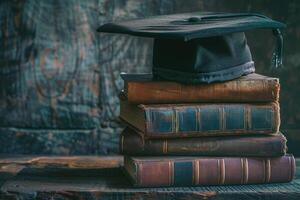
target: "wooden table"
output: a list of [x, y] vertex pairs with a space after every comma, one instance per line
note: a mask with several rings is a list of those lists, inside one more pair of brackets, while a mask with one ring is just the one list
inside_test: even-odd
[[[95, 157], [91, 156], [69, 157], [39, 157], [21, 156], [17, 157], [7, 156], [0, 156], [0, 199], [10, 200], [15, 199], [30, 200], [28, 199], [49, 200], [63, 200], [76, 199], [80, 200], [117, 199], [273, 199], [300, 199], [300, 171], [298, 167], [295, 179], [292, 183], [256, 185], [193, 187], [163, 188], [132, 188], [127, 179], [122, 172], [123, 158], [120, 156]], [[297, 167], [300, 166], [300, 159], [297, 159]]]

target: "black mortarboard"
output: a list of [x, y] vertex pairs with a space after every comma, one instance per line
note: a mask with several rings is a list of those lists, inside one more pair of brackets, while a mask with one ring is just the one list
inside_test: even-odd
[[98, 32], [121, 33], [144, 37], [149, 37], [154, 38], [153, 65], [153, 72], [154, 78], [177, 81], [184, 83], [206, 83], [230, 80], [255, 71], [254, 63], [247, 42], [244, 31], [255, 29], [261, 29], [265, 28], [272, 29], [277, 39], [277, 44], [272, 61], [275, 67], [282, 65], [282, 49], [283, 41], [281, 33], [279, 29], [285, 27], [284, 24], [273, 20], [263, 15], [248, 13], [187, 13], [183, 14], [178, 14], [157, 16], [143, 19], [139, 19], [117, 23], [108, 23], [98, 28]]

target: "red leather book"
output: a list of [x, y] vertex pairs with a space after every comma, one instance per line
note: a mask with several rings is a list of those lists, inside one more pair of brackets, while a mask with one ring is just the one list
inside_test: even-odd
[[212, 137], [190, 138], [176, 138], [154, 139], [144, 139], [137, 131], [127, 127], [122, 133], [120, 139], [120, 153], [125, 155], [146, 156], [156, 156], [171, 155], [180, 156], [178, 155], [187, 156], [247, 156], [268, 157], [283, 156], [286, 152], [286, 139], [282, 134], [270, 135], [242, 136], [226, 136]]
[[278, 133], [280, 124], [279, 104], [275, 102], [265, 103], [210, 103], [188, 104], [143, 104], [137, 105], [121, 100], [120, 107], [120, 117], [128, 125], [138, 130], [146, 138], [164, 138], [187, 137], [215, 136], [230, 135], [263, 134], [273, 134]]
[[162, 81], [152, 80], [151, 74], [121, 74], [124, 81], [124, 95], [129, 103], [140, 104], [165, 103], [177, 103], [220, 102], [265, 102], [278, 101], [279, 97], [280, 84], [278, 79], [253, 73], [234, 80], [220, 83], [187, 85], [169, 81]]
[[295, 172], [295, 158], [291, 155], [287, 155], [285, 156], [272, 158], [240, 157], [125, 157], [124, 166], [127, 172], [131, 178], [135, 186], [142, 187], [180, 186], [207, 185], [220, 185], [243, 184], [273, 183], [282, 182], [288, 182], [293, 179]]

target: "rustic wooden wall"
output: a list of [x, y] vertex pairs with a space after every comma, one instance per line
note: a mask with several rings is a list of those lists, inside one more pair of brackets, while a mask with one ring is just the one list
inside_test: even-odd
[[87, 1], [75, 0], [70, 1], [52, 0], [47, 1], [33, 0], [28, 1], [16, 0], [1, 0], [0, 6], [0, 153], [53, 154], [67, 155], [72, 154], [99, 154], [116, 153], [118, 149], [118, 136], [123, 127], [117, 117], [119, 112], [117, 95], [122, 87], [122, 82], [119, 76], [120, 71], [133, 72], [148, 72], [151, 65], [151, 40], [127, 36], [99, 34], [95, 31], [99, 25], [109, 21], [135, 18], [161, 14], [195, 11], [253, 11], [265, 14], [287, 23], [289, 27], [285, 33], [285, 68], [276, 72], [269, 70], [269, 61], [271, 56], [273, 38], [269, 31], [260, 32], [256, 31], [249, 34], [249, 40], [259, 72], [280, 77], [282, 86], [281, 106], [282, 124], [283, 129], [293, 129], [293, 135], [300, 127], [300, 93], [299, 88], [300, 56], [299, 52], [300, 22], [297, 13], [300, 4], [295, 0], [283, 1], [261, 0], [191, 0], [187, 1], [175, 0], [91, 0]]

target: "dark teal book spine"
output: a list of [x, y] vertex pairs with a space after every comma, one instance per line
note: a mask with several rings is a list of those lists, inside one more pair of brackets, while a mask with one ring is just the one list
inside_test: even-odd
[[193, 185], [193, 173], [194, 169], [192, 160], [187, 162], [174, 162], [174, 169], [173, 185], [176, 186], [180, 186]]
[[269, 104], [259, 105], [247, 104], [216, 104], [194, 105], [167, 105], [145, 106], [146, 122], [146, 133], [151, 136], [162, 135], [168, 136], [169, 135], [178, 135], [197, 134], [202, 135], [231, 134], [260, 133], [277, 133], [280, 125], [279, 111], [279, 107], [277, 103], [271, 103]]

